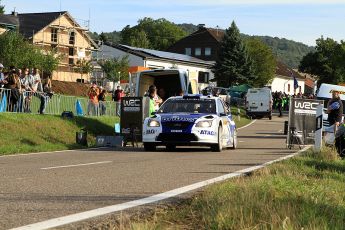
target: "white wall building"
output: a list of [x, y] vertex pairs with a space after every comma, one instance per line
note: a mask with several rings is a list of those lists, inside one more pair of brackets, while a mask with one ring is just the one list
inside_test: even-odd
[[[292, 95], [300, 93], [304, 94], [305, 92], [305, 77], [304, 77], [297, 72], [289, 68], [284, 64], [280, 62], [278, 62], [277, 68], [274, 79], [270, 85], [272, 92], [280, 92], [285, 93], [289, 95]], [[295, 77], [298, 83], [298, 87], [295, 91], [294, 86], [294, 77]]]
[[200, 88], [206, 87], [210, 80], [214, 78], [214, 75], [211, 69], [214, 63], [215, 62], [206, 61], [189, 56], [180, 54], [147, 49], [132, 47], [124, 45], [102, 45], [97, 53], [94, 54], [94, 58], [99, 60], [113, 58], [121, 58], [127, 55], [129, 59], [129, 67], [142, 67], [150, 69], [168, 69], [175, 68], [184, 70], [188, 72], [190, 76], [197, 76], [199, 80], [199, 84]]

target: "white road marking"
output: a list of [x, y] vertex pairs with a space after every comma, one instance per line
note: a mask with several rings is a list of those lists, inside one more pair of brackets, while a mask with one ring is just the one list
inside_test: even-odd
[[243, 129], [251, 125], [257, 121], [258, 120], [253, 120], [253, 121], [246, 125], [242, 127], [236, 129], [238, 130]]
[[42, 152], [26, 153], [16, 154], [4, 155], [0, 156], [0, 158], [10, 157], [27, 156], [38, 155], [50, 153], [59, 153], [66, 152], [83, 151], [98, 150], [103, 149], [107, 149], [110, 147], [96, 147], [94, 148], [86, 148], [80, 149], [64, 150], [54, 151], [46, 152]]
[[52, 169], [65, 168], [76, 167], [85, 166], [92, 165], [103, 164], [112, 163], [112, 161], [103, 161], [101, 162], [95, 162], [89, 163], [79, 164], [71, 165], [59, 166], [55, 166], [51, 167], [41, 168], [43, 170], [48, 170]]
[[252, 167], [237, 171], [233, 173], [228, 174], [211, 179], [207, 180], [183, 187], [141, 199], [119, 204], [96, 209], [66, 216], [52, 219], [16, 228], [11, 230], [40, 230], [58, 227], [96, 217], [112, 213], [147, 204], [153, 203], [177, 196], [206, 186], [212, 184], [226, 180], [232, 178], [241, 176], [245, 174], [259, 169], [271, 164], [293, 157], [298, 154], [302, 152], [307, 150], [311, 146], [308, 146], [303, 149], [297, 152], [257, 166]]

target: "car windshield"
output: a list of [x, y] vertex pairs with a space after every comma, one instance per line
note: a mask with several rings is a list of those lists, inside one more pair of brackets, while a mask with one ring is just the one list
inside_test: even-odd
[[172, 99], [168, 100], [162, 105], [158, 111], [158, 113], [199, 113], [216, 114], [216, 107], [215, 100], [199, 99]]

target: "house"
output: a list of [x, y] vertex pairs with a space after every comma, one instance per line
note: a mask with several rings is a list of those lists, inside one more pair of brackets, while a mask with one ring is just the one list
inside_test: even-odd
[[14, 30], [16, 29], [18, 24], [19, 24], [18, 19], [16, 16], [10, 15], [0, 15], [0, 34], [1, 34], [7, 31]]
[[57, 70], [52, 73], [52, 79], [55, 80], [75, 82], [80, 82], [89, 81], [90, 76], [85, 76], [85, 79], [81, 79], [81, 74], [76, 72], [75, 65], [78, 59], [82, 59], [91, 60], [91, 52], [97, 48], [97, 44], [89, 37], [87, 28], [82, 26], [66, 11], [62, 11], [60, 12], [30, 13], [22, 13], [13, 12], [12, 16], [17, 17], [18, 21], [19, 32], [27, 39], [44, 51], [55, 50], [61, 57], [61, 59]]
[[[200, 26], [198, 30], [186, 37], [178, 41], [170, 47], [168, 49], [169, 52], [174, 52], [187, 55], [198, 58], [203, 60], [212, 61], [216, 61], [218, 56], [221, 41], [224, 36], [224, 30], [217, 29], [207, 28]], [[275, 77], [270, 85], [272, 87], [272, 91], [281, 91], [290, 94], [294, 94], [294, 85], [293, 78], [291, 72], [298, 82], [299, 88], [295, 91], [298, 93], [300, 92], [305, 93], [305, 82], [307, 82], [307, 93], [312, 91], [309, 89], [314, 86], [312, 77], [307, 79], [296, 71], [288, 68], [286, 65], [279, 61], [278, 62], [277, 69], [275, 75]]]
[[[275, 76], [272, 82], [268, 86], [271, 88], [272, 92], [281, 92], [285, 93], [289, 95], [292, 95], [300, 93], [304, 94], [305, 92], [305, 77], [296, 71], [292, 69], [291, 69], [283, 63], [278, 61], [277, 64], [277, 68]], [[295, 91], [294, 84], [294, 78], [297, 80], [298, 86]]]
[[186, 37], [178, 41], [170, 47], [168, 48], [168, 52], [172, 52], [176, 53], [183, 54], [207, 61], [217, 61], [218, 54], [220, 47], [220, 43], [224, 35], [224, 31], [219, 29], [207, 28], [201, 25], [198, 30]]
[[144, 70], [151, 69], [166, 69], [175, 68], [182, 69], [188, 71], [190, 77], [194, 78], [198, 78], [199, 86], [202, 88], [207, 85], [214, 76], [211, 69], [215, 62], [201, 60], [190, 56], [174, 53], [134, 47], [119, 44], [117, 45], [105, 44], [107, 45], [102, 45], [98, 51], [94, 53], [94, 59], [102, 60], [103, 59], [117, 58], [121, 58], [128, 55], [130, 69], [132, 73]]

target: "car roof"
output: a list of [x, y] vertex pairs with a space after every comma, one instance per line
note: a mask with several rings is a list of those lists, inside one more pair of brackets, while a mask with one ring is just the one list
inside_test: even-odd
[[194, 99], [207, 100], [205, 99], [210, 100], [216, 100], [220, 98], [218, 97], [212, 96], [210, 95], [206, 96], [199, 94], [187, 94], [189, 95], [177, 96], [171, 97], [168, 99], [181, 99], [190, 100], [188, 99], [192, 100]]

